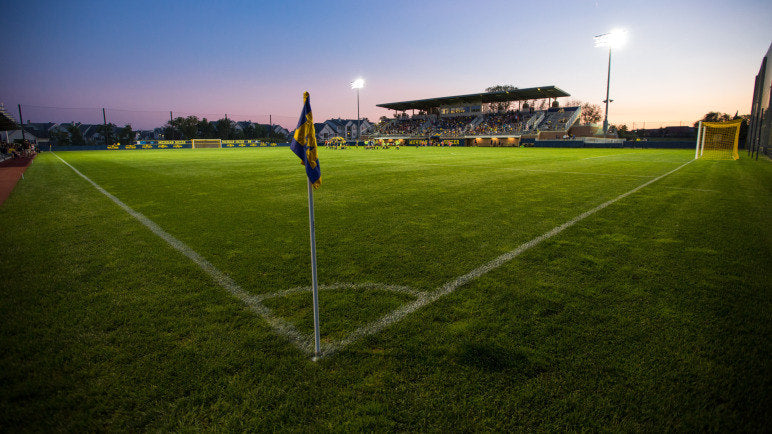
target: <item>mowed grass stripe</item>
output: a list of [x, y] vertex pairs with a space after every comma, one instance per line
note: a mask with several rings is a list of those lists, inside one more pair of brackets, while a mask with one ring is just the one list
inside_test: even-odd
[[55, 153], [52, 154], [109, 199], [163, 240], [171, 247], [187, 257], [209, 275], [216, 283], [245, 304], [262, 318], [280, 335], [286, 338], [296, 345], [301, 350], [308, 353], [313, 352], [313, 343], [309, 336], [301, 335], [292, 324], [277, 316], [256, 297], [243, 290], [235, 281], [212, 265], [208, 260], [174, 237], [148, 218], [131, 208], [116, 197], [108, 192]]
[[477, 268], [443, 285], [432, 292], [419, 295], [417, 300], [391, 312], [377, 321], [354, 331], [350, 336], [324, 349], [323, 356], [327, 356], [349, 345], [366, 336], [375, 334], [401, 320], [406, 316], [425, 306], [434, 302], [455, 291], [460, 287], [500, 267], [528, 250], [557, 235], [579, 222], [614, 203], [681, 169], [693, 161], [691, 160], [678, 167], [591, 209], [531, 240]]
[[[482, 266], [453, 280], [432, 292], [421, 293], [415, 301], [391, 312], [377, 321], [357, 329], [349, 336], [341, 340], [323, 343], [322, 356], [330, 355], [364, 336], [373, 334], [401, 319], [406, 315], [428, 304], [453, 291], [462, 285], [502, 265], [525, 251], [611, 204], [679, 169], [684, 166], [679, 167], [598, 206], [563, 224], [521, 245], [516, 249], [502, 255]], [[308, 335], [299, 333], [292, 324], [273, 314], [269, 308], [261, 303], [260, 298], [251, 295], [242, 289], [239, 285], [186, 245], [172, 236], [146, 217], [126, 205], [58, 156], [58, 158], [109, 198], [176, 249], [188, 257], [213, 277], [216, 282], [267, 320], [272, 327], [281, 335], [293, 341], [301, 350], [310, 353], [312, 344]], [[578, 172], [564, 171], [562, 173], [576, 174]], [[395, 285], [387, 282], [386, 287]]]
[[[453, 156], [444, 149], [407, 149], [383, 151], [322, 151], [323, 188], [316, 192], [320, 283], [355, 282], [378, 282], [409, 286], [425, 292], [470, 270], [469, 262], [479, 263], [506, 252], [578, 214], [639, 184], [639, 178], [631, 177], [608, 183], [605, 176], [585, 177], [580, 175], [509, 171], [513, 165], [525, 168], [543, 165], [570, 170], [576, 163], [577, 153], [546, 152], [512, 149], [453, 149]], [[301, 168], [286, 149], [218, 150], [172, 154], [161, 151], [138, 155], [95, 154], [71, 156], [90, 177], [200, 253], [205, 252], [212, 263], [239, 282], [243, 289], [255, 294], [269, 293], [308, 284], [307, 257], [307, 208]], [[682, 154], [672, 153], [668, 162], [630, 163], [618, 172], [651, 177], [675, 166], [671, 159]], [[443, 167], [443, 162], [460, 167]]]

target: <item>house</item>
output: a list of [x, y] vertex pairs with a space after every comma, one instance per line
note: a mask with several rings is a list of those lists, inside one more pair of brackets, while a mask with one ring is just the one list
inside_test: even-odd
[[352, 138], [346, 133], [348, 132], [346, 126], [352, 120], [348, 119], [333, 118], [335, 119], [330, 119], [324, 122], [334, 132], [334, 136], [340, 136], [346, 139]]
[[290, 131], [285, 128], [280, 126], [281, 125], [273, 125], [273, 129], [274, 133], [284, 136], [285, 138], [289, 138], [291, 135]]
[[321, 141], [325, 141], [330, 139], [338, 135], [336, 131], [332, 127], [326, 123], [315, 123], [315, 130], [317, 137], [317, 139]]
[[[354, 139], [371, 131], [375, 126], [366, 118], [358, 120], [350, 120], [345, 124], [346, 134], [346, 138]], [[357, 130], [361, 125], [361, 134], [357, 134]]]
[[50, 138], [50, 131], [52, 127], [57, 124], [51, 122], [41, 123], [33, 123], [29, 121], [24, 125], [25, 132], [28, 132], [34, 135], [39, 139], [46, 138]]
[[[357, 130], [358, 125], [361, 125], [362, 133], [363, 135], [374, 128], [374, 126], [367, 118], [363, 118], [358, 121], [357, 119], [349, 119], [333, 118], [335, 119], [330, 119], [324, 122], [330, 129], [334, 131], [334, 135], [340, 136], [348, 140], [356, 139], [358, 137]], [[318, 130], [316, 134], [320, 134]]]
[[156, 140], [160, 138], [161, 137], [156, 136], [156, 134], [154, 130], [139, 130], [141, 131], [137, 131], [137, 134], [138, 140]]
[[[23, 138], [21, 130], [14, 130], [10, 131], [5, 131], [5, 134], [2, 134], [2, 140], [7, 140], [10, 144], [17, 140], [21, 141]], [[24, 139], [30, 142], [35, 143], [38, 141], [38, 137], [30, 132], [25, 127], [24, 135]]]

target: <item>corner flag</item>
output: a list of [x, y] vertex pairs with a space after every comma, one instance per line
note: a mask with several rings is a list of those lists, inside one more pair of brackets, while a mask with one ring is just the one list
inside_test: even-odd
[[290, 144], [290, 148], [300, 159], [305, 168], [309, 180], [314, 188], [318, 188], [321, 184], [321, 174], [317, 151], [317, 145], [310, 101], [310, 97], [308, 92], [304, 92], [303, 97], [304, 103], [298, 124]]
[[310, 240], [311, 256], [312, 284], [314, 327], [314, 356], [313, 360], [317, 360], [321, 354], [320, 339], [318, 288], [316, 255], [313, 190], [321, 184], [321, 173], [317, 153], [317, 145], [310, 103], [309, 92], [303, 93], [304, 104], [298, 124], [290, 144], [291, 149], [300, 159], [306, 170], [308, 191]]

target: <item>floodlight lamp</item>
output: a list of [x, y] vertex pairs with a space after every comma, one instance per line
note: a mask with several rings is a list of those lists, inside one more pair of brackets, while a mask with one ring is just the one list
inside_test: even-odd
[[362, 78], [358, 78], [352, 82], [351, 83], [351, 89], [360, 89], [364, 87], [364, 79]]
[[618, 29], [613, 30], [608, 33], [596, 36], [594, 37], [595, 47], [607, 47], [615, 49], [619, 48], [624, 45], [627, 40], [628, 36], [628, 32], [624, 29]]

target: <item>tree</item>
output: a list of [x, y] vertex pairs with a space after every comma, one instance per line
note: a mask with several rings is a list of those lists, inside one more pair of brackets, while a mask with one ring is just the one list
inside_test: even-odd
[[216, 126], [217, 134], [218, 138], [226, 140], [230, 139], [233, 134], [233, 121], [227, 118], [223, 118], [216, 121]]
[[[712, 111], [705, 114], [701, 121], [706, 122], [724, 122], [734, 120], [743, 120], [740, 127], [739, 142], [741, 143], [745, 143], [748, 131], [750, 115], [740, 115], [737, 112], [733, 117], [726, 113]], [[700, 121], [694, 122], [694, 127], [697, 128]]]
[[51, 139], [54, 145], [63, 146], [67, 146], [71, 144], [70, 139], [68, 132], [60, 129], [57, 129], [51, 132]]
[[[494, 111], [501, 112], [507, 111], [511, 105], [511, 101], [504, 101], [500, 102], [489, 103], [489, 108]], [[494, 85], [485, 89], [485, 91], [490, 93], [494, 92], [509, 91], [516, 90], [517, 87], [510, 85]]]
[[634, 132], [629, 131], [627, 125], [623, 124], [624, 125], [618, 125], [615, 127], [617, 131], [618, 136], [626, 140], [634, 140], [638, 137], [634, 134]]
[[579, 100], [575, 99], [570, 99], [572, 100], [568, 100], [564, 105], [566, 107], [581, 107], [583, 104], [583, 102]]
[[251, 121], [249, 122], [244, 123], [242, 130], [243, 137], [248, 140], [256, 139], [256, 129], [254, 124]]
[[176, 139], [187, 140], [197, 138], [198, 134], [198, 127], [199, 121], [196, 116], [189, 116], [187, 117], [179, 117], [172, 119], [166, 123], [165, 134], [166, 139]]
[[582, 111], [581, 116], [581, 120], [583, 124], [587, 125], [597, 123], [601, 120], [602, 116], [601, 117], [602, 110], [600, 106], [596, 104], [584, 103], [581, 107]]
[[215, 125], [207, 120], [205, 117], [198, 122], [197, 130], [198, 132], [198, 137], [206, 139], [212, 139], [216, 137]]
[[[706, 122], [723, 122], [728, 121], [733, 119], [729, 114], [712, 111], [705, 114], [701, 121]], [[693, 124], [695, 128], [698, 126], [699, 120]]]
[[119, 129], [118, 134], [119, 142], [126, 145], [131, 144], [135, 137], [131, 124], [126, 124], [123, 128]]
[[181, 133], [183, 140], [187, 140], [197, 138], [198, 132], [198, 127], [199, 119], [195, 116], [189, 116], [185, 118], [179, 117], [176, 119], [177, 123], [177, 127]]
[[69, 135], [69, 140], [72, 145], [79, 146], [83, 146], [86, 144], [81, 131], [78, 124], [72, 123], [67, 126], [67, 128]]
[[[114, 141], [114, 133], [116, 126], [111, 123], [99, 125], [98, 129], [101, 135], [103, 136], [105, 144], [108, 144]], [[108, 143], [108, 138], [110, 139]]]

